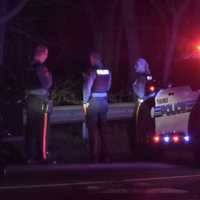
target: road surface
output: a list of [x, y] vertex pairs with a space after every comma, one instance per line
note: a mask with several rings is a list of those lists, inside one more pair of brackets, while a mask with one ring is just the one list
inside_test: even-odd
[[200, 169], [175, 165], [156, 163], [146, 163], [139, 162], [135, 163], [124, 163], [102, 164], [94, 165], [90, 164], [72, 165], [54, 165], [12, 166], [7, 166], [4, 171], [4, 176], [1, 177], [0, 186], [0, 194], [8, 198], [16, 197], [22, 199], [38, 199], [54, 197], [59, 200], [62, 197], [66, 197], [70, 195], [71, 199], [82, 199], [86, 197], [89, 199], [98, 199], [101, 197], [111, 196], [115, 194], [119, 194], [117, 197], [109, 199], [124, 199], [124, 195], [128, 195], [130, 197], [137, 197], [137, 199], [150, 199], [146, 198], [153, 195], [155, 199], [161, 199], [161, 197], [170, 197], [170, 199], [187, 199], [191, 200], [196, 199], [200, 199]]

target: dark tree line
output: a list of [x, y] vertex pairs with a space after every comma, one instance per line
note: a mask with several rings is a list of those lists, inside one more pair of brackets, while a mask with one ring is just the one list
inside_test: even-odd
[[[0, 64], [5, 63], [5, 55], [16, 54], [16, 59], [19, 63], [24, 61], [24, 56], [29, 57], [25, 54], [31, 53], [32, 44], [43, 43], [49, 46], [55, 54], [51, 59], [52, 65], [69, 65], [70, 61], [66, 61], [66, 54], [69, 55], [68, 60], [73, 57], [75, 61], [77, 56], [82, 58], [88, 54], [89, 49], [96, 49], [102, 53], [106, 64], [112, 68], [115, 85], [115, 89], [123, 88], [127, 88], [132, 78], [131, 71], [136, 59], [141, 56], [151, 55], [147, 58], [151, 61], [155, 60], [154, 64], [159, 60], [159, 67], [155, 68], [163, 73], [162, 78], [164, 83], [168, 83], [172, 69], [172, 65], [176, 54], [177, 40], [181, 34], [180, 30], [184, 23], [185, 16], [189, 13], [194, 16], [194, 20], [196, 20], [196, 27], [198, 24], [198, 17], [189, 9], [199, 7], [199, 0], [184, 0], [180, 1], [176, 0], [109, 0], [105, 1], [99, 0], [95, 1], [91, 0], [66, 1], [62, 0], [41, 1], [37, 0], [19, 0], [15, 1], [15, 5], [10, 6], [12, 0], [0, 0]], [[8, 49], [5, 42], [9, 35], [12, 39], [13, 45], [17, 46], [18, 52], [7, 53]], [[75, 41], [75, 36], [69, 34], [72, 28], [76, 36], [80, 38]], [[75, 43], [76, 50], [72, 47]], [[27, 53], [21, 53], [25, 49]], [[89, 48], [84, 52], [85, 47]], [[153, 41], [157, 41], [153, 45]], [[45, 27], [44, 30], [40, 27]], [[86, 53], [81, 57], [80, 55]], [[124, 77], [127, 77], [125, 81]]]
[[24, 7], [29, 0], [21, 0], [21, 2], [16, 5], [12, 10], [9, 10], [7, 9], [8, 5], [8, 1], [4, 0], [1, 0], [0, 3], [0, 64], [3, 64], [4, 60], [4, 45], [6, 30], [6, 24], [10, 21], [8, 20], [12, 20], [15, 16], [19, 14], [20, 12]]

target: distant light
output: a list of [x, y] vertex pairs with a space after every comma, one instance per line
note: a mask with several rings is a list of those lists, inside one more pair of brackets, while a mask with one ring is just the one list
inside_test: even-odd
[[173, 138], [172, 138], [174, 143], [178, 143], [180, 139], [178, 136], [173, 136]]
[[155, 88], [156, 89], [154, 85], [150, 85], [152, 86], [149, 86], [149, 90], [152, 92], [155, 92]]
[[190, 141], [190, 137], [188, 136], [184, 136], [184, 138], [185, 142], [189, 142]]
[[168, 143], [170, 141], [170, 137], [169, 136], [165, 136], [164, 138], [164, 142]]
[[200, 44], [198, 45], [196, 46], [198, 47], [196, 47], [199, 52], [200, 50]]
[[160, 141], [160, 137], [159, 136], [155, 136], [154, 135], [153, 140], [155, 143], [159, 143]]

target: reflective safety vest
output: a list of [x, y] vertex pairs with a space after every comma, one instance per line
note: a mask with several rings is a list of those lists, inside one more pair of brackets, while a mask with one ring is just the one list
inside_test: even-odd
[[110, 70], [108, 69], [96, 69], [96, 76], [92, 89], [92, 93], [107, 93], [110, 88], [110, 82], [111, 77]]

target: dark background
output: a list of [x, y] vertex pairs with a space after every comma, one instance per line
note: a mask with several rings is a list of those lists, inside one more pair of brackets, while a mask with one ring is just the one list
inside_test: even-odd
[[[132, 69], [135, 62], [138, 57], [144, 57], [149, 63], [155, 79], [165, 82], [170, 81], [175, 68], [175, 64], [185, 57], [190, 55], [194, 50], [200, 41], [199, 16], [200, 2], [196, 0], [91, 0], [26, 0], [26, 3], [18, 13], [5, 23], [0, 24], [2, 33], [4, 29], [4, 39], [0, 38], [3, 51], [1, 62], [7, 70], [15, 75], [17, 83], [21, 86], [25, 84], [24, 70], [28, 67], [31, 59], [32, 49], [38, 44], [48, 45], [50, 54], [47, 65], [53, 73], [56, 87], [61, 88], [70, 87], [70, 92], [77, 91], [74, 98], [81, 98], [81, 92], [82, 74], [88, 66], [88, 55], [93, 50], [97, 50], [103, 54], [105, 64], [111, 68], [113, 73], [113, 82], [112, 93], [125, 95], [130, 92], [130, 85], [133, 79]], [[25, 0], [0, 0], [2, 17], [7, 15]], [[174, 77], [177, 79], [183, 70], [178, 68]], [[191, 72], [191, 77], [197, 72]]]
[[[10, 118], [6, 119], [8, 128], [15, 117], [21, 116], [21, 109], [17, 110], [18, 95], [23, 96], [23, 90], [26, 86], [25, 70], [30, 64], [33, 47], [39, 44], [47, 45], [50, 53], [47, 65], [53, 73], [54, 81], [53, 99], [55, 105], [81, 104], [82, 74], [89, 65], [88, 58], [89, 53], [94, 49], [102, 53], [105, 65], [111, 68], [113, 75], [113, 82], [111, 94], [111, 102], [125, 102], [131, 99], [131, 84], [133, 80], [133, 65], [138, 57], [143, 57], [149, 62], [154, 78], [164, 83], [175, 82], [179, 84], [198, 83], [200, 68], [199, 62], [181, 62], [185, 60], [191, 60], [192, 54], [196, 54], [196, 48], [200, 43], [200, 31], [199, 27], [200, 9], [200, 0], [194, 0], [47, 0], [0, 0], [0, 98], [0, 106]], [[87, 153], [81, 137], [81, 124], [61, 127], [53, 127], [52, 133], [53, 149], [54, 155], [58, 160], [68, 162], [78, 162], [86, 160]], [[127, 132], [130, 121], [123, 122], [110, 122], [108, 138], [114, 159], [128, 159], [130, 155], [129, 139]], [[6, 16], [10, 16], [19, 7], [21, 8], [8, 20], [1, 20]], [[15, 133], [21, 134], [20, 130]], [[17, 125], [21, 123], [16, 120]]]

